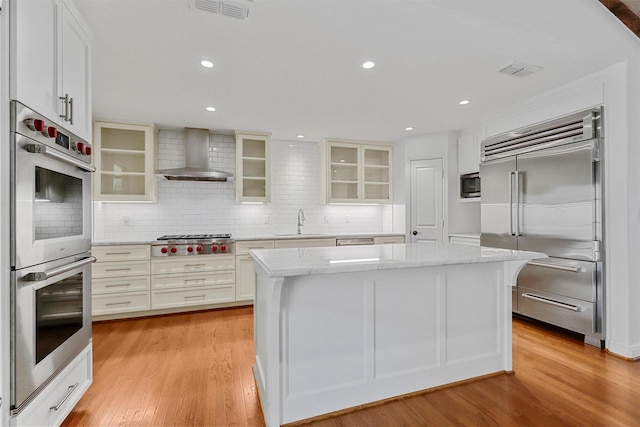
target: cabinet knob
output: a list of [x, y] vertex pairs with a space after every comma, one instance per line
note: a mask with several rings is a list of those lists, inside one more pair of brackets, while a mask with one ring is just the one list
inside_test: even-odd
[[419, 234], [418, 231], [415, 230], [411, 233], [415, 236]]

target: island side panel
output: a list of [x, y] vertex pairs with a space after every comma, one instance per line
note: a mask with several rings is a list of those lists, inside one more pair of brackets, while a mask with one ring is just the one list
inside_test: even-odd
[[[273, 293], [274, 279], [258, 274], [256, 322], [261, 322], [265, 313], [271, 313], [271, 317], [263, 319], [269, 325], [274, 324], [274, 306], [280, 305], [279, 334], [257, 334], [258, 359], [273, 358], [271, 354], [261, 356], [261, 339], [280, 340], [279, 346], [268, 342], [268, 348], [279, 349], [279, 363], [270, 363], [280, 380], [277, 387], [272, 387], [271, 376], [267, 374], [266, 394], [280, 389], [280, 397], [268, 398], [266, 417], [268, 425], [277, 425], [457, 381], [511, 369], [510, 356], [511, 336], [506, 334], [505, 324], [510, 322], [510, 289], [503, 262], [456, 265], [285, 277], [280, 299]], [[261, 292], [272, 295], [263, 302], [272, 305], [271, 309], [261, 309]]]
[[254, 304], [254, 337], [256, 349], [256, 361], [253, 370], [264, 416], [267, 426], [279, 426], [281, 417], [280, 388], [280, 376], [281, 370], [280, 366], [281, 342], [279, 334], [280, 326], [282, 286], [284, 281], [283, 277], [270, 278], [260, 264], [255, 263], [256, 289]]

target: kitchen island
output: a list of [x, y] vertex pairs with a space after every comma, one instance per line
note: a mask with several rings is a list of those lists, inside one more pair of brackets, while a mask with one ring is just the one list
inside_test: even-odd
[[254, 373], [267, 426], [276, 426], [472, 378], [512, 371], [511, 312], [511, 289], [521, 268], [531, 259], [547, 257], [540, 253], [450, 244], [439, 247], [418, 243], [351, 247], [257, 250], [252, 251], [256, 273], [256, 298], [254, 308], [254, 334], [256, 345]]

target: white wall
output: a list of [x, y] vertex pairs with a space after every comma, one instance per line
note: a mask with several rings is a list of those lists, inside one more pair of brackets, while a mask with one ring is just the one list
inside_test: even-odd
[[394, 154], [395, 158], [394, 167], [394, 231], [411, 232], [406, 228], [410, 226], [410, 169], [411, 161], [425, 159], [442, 158], [445, 175], [443, 182], [444, 188], [444, 210], [443, 214], [445, 219], [444, 240], [446, 241], [449, 233], [480, 233], [480, 202], [460, 202], [459, 193], [457, 154], [457, 142], [458, 132], [443, 132], [439, 133], [413, 135], [396, 142], [394, 146]]
[[[159, 177], [159, 192], [158, 203], [126, 203], [94, 202], [94, 241], [105, 242], [154, 240], [164, 234], [231, 233], [237, 237], [247, 237], [279, 233], [296, 233], [298, 208], [304, 209], [306, 220], [302, 229], [303, 233], [371, 233], [392, 231], [392, 207], [387, 205], [323, 205], [319, 203], [319, 145], [313, 142], [271, 140], [271, 204], [235, 204], [235, 183], [169, 181]], [[158, 169], [180, 167], [184, 165], [184, 132], [159, 131]], [[212, 135], [210, 139], [210, 163], [212, 167], [235, 173], [235, 137], [228, 135]]]

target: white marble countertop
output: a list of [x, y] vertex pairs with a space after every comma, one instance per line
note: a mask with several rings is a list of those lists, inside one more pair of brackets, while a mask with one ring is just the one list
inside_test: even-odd
[[267, 273], [271, 277], [336, 273], [444, 265], [520, 260], [528, 260], [548, 257], [544, 253], [454, 244], [445, 244], [436, 248], [430, 244], [413, 243], [409, 244], [398, 244], [288, 249], [253, 250], [249, 252], [254, 259]]

